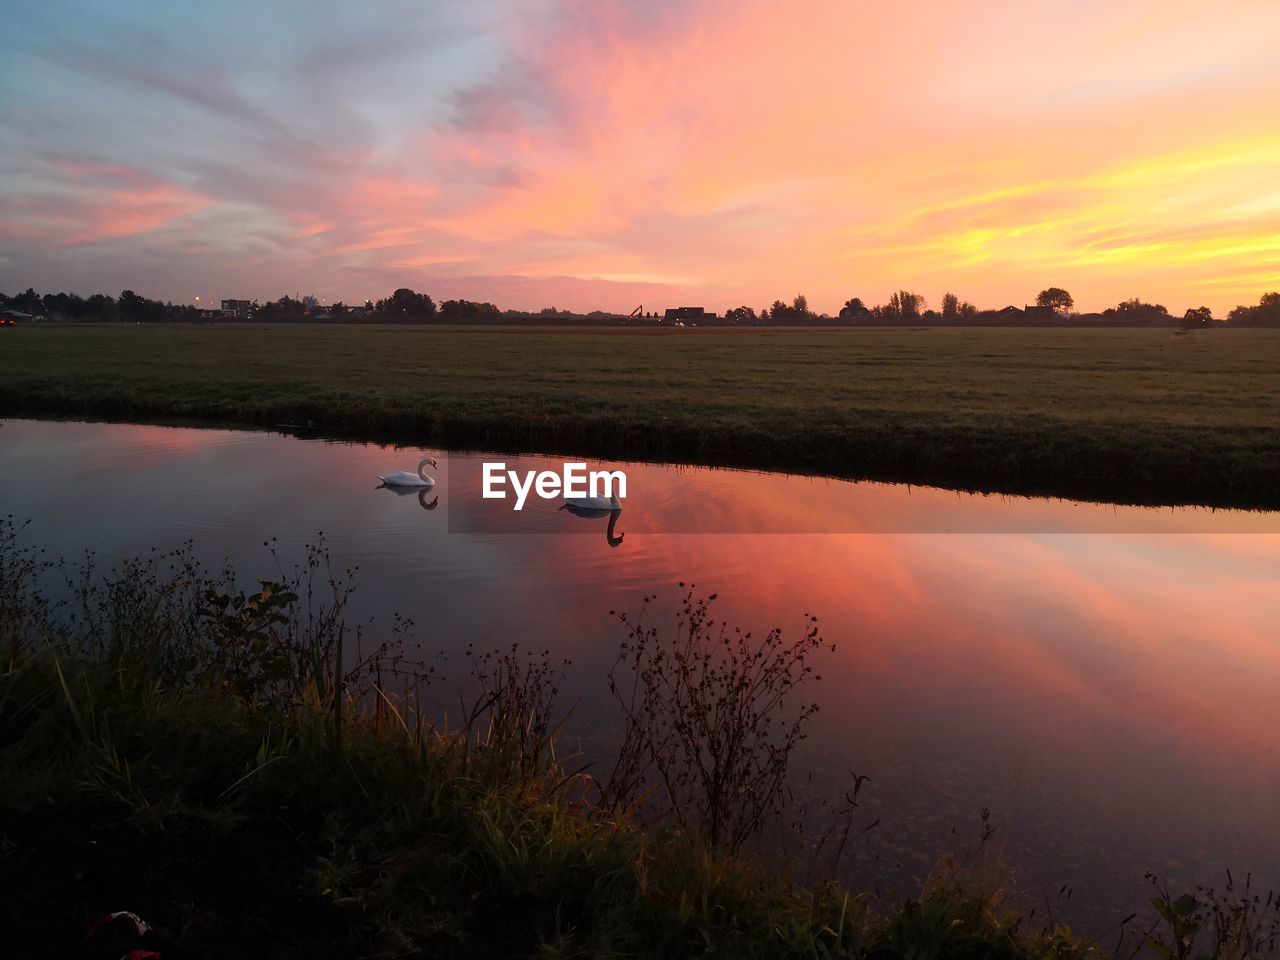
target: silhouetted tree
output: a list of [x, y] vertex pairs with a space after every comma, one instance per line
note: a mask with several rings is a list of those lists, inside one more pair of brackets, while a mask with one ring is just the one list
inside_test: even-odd
[[1228, 322], [1235, 325], [1252, 326], [1280, 326], [1280, 292], [1268, 292], [1262, 296], [1257, 306], [1239, 306], [1232, 310], [1228, 316]]
[[724, 316], [727, 324], [734, 325], [754, 325], [757, 321], [757, 316], [753, 308], [744, 305], [727, 310]]
[[138, 295], [132, 290], [126, 289], [121, 292], [117, 301], [119, 315], [123, 320], [130, 321], [138, 319], [145, 309], [145, 299]]
[[806, 297], [802, 294], [795, 296], [793, 302], [789, 305], [780, 300], [775, 300], [771, 308], [767, 311], [769, 322], [775, 325], [798, 325], [817, 319], [815, 315], [809, 310]]
[[306, 318], [306, 309], [302, 300], [296, 299], [284, 294], [279, 300], [269, 302], [255, 309], [254, 314], [255, 319], [267, 321], [300, 321]]
[[879, 318], [891, 321], [909, 322], [919, 319], [926, 306], [926, 302], [923, 296], [904, 290], [900, 290], [892, 295], [888, 304], [877, 307], [875, 313]]
[[1055, 313], [1066, 313], [1074, 307], [1074, 301], [1072, 297], [1064, 288], [1050, 287], [1040, 292], [1036, 299], [1036, 304], [1041, 307], [1051, 308]]
[[10, 306], [21, 311], [29, 313], [34, 313], [40, 310], [42, 303], [42, 298], [30, 286], [25, 292], [14, 296], [9, 301]]
[[103, 294], [94, 294], [85, 301], [85, 316], [90, 319], [111, 322], [119, 319], [119, 311], [115, 299]]
[[951, 292], [947, 292], [942, 298], [941, 309], [941, 316], [944, 321], [951, 322], [958, 320], [960, 315], [959, 310], [960, 301], [958, 297]]
[[1162, 305], [1146, 303], [1137, 298], [1131, 298], [1104, 312], [1105, 316], [1127, 325], [1159, 325], [1169, 323], [1171, 319], [1167, 309]]
[[117, 307], [119, 319], [127, 322], [152, 322], [164, 319], [166, 311], [163, 304], [148, 299], [137, 294], [131, 290], [123, 290], [117, 301]]
[[431, 297], [425, 294], [419, 294], [408, 288], [399, 288], [387, 299], [378, 301], [374, 309], [378, 313], [401, 319], [434, 317], [437, 311], [436, 306]]
[[1184, 327], [1190, 328], [1207, 326], [1213, 322], [1212, 312], [1209, 307], [1202, 306], [1198, 308], [1191, 308], [1186, 311], [1184, 315]]
[[440, 307], [440, 314], [442, 318], [455, 322], [482, 319], [495, 319], [501, 315], [501, 311], [494, 304], [486, 302], [475, 302], [462, 299], [444, 301]]

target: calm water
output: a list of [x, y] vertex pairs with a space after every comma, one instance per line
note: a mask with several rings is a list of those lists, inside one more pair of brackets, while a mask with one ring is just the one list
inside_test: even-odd
[[[707, 469], [628, 465], [629, 498], [616, 526], [624, 542], [610, 547], [603, 520], [585, 520], [535, 501], [517, 518], [478, 495], [480, 454], [442, 455], [439, 485], [427, 499], [376, 489], [375, 474], [415, 467], [418, 451], [302, 440], [269, 434], [140, 426], [9, 421], [0, 425], [0, 511], [33, 520], [31, 538], [68, 557], [92, 547], [106, 561], [191, 539], [209, 564], [228, 559], [247, 576], [274, 570], [261, 542], [273, 536], [290, 560], [320, 531], [338, 562], [357, 565], [361, 609], [412, 616], [423, 648], [450, 654], [446, 675], [461, 680], [465, 645], [504, 647], [514, 638], [574, 660], [563, 694], [586, 743], [598, 742], [610, 716], [603, 678], [621, 634], [609, 610], [636, 610], [643, 594], [657, 591], [662, 615], [674, 608], [680, 579], [717, 594], [720, 615], [749, 629], [802, 629], [802, 614], [813, 612], [838, 651], [827, 655], [814, 694], [822, 704], [804, 760], [822, 785], [842, 786], [849, 771], [871, 776], [863, 805], [874, 859], [851, 865], [852, 877], [910, 893], [944, 850], [976, 837], [979, 809], [991, 807], [1005, 864], [1023, 891], [1050, 890], [1058, 913], [1087, 931], [1101, 932], [1143, 900], [1145, 869], [1188, 883], [1220, 881], [1223, 867], [1280, 880], [1280, 517], [1232, 512], [1140, 510]], [[529, 457], [520, 464], [558, 468], [560, 461]], [[1069, 902], [1055, 897], [1064, 882], [1075, 889]]]

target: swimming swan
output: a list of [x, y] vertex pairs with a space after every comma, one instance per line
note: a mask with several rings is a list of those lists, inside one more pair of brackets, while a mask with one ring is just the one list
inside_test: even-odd
[[435, 484], [434, 479], [425, 475], [424, 470], [428, 465], [433, 469], [437, 468], [436, 460], [431, 457], [426, 457], [419, 462], [416, 474], [408, 471], [400, 471], [377, 477], [384, 484], [388, 486], [431, 487]]
[[609, 497], [598, 496], [562, 497], [564, 506], [572, 512], [582, 514], [578, 511], [600, 511], [602, 515], [614, 510], [621, 510], [622, 505], [617, 496], [613, 495]]

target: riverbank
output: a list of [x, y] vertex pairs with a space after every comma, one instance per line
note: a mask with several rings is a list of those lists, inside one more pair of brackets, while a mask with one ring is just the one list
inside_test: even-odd
[[[1101, 955], [1067, 936], [1023, 932], [993, 892], [969, 893], [939, 883], [920, 899], [897, 907], [832, 886], [798, 887], [748, 858], [723, 855], [674, 832], [642, 833], [629, 820], [606, 817], [564, 795], [558, 771], [534, 777], [486, 778], [439, 732], [409, 735], [397, 722], [380, 730], [370, 716], [351, 717], [339, 747], [324, 712], [313, 706], [284, 713], [255, 711], [218, 691], [149, 689], [135, 664], [19, 658], [0, 671], [3, 786], [0, 790], [0, 884], [7, 892], [6, 956], [118, 957], [131, 948], [157, 950], [161, 956], [351, 957], [429, 955], [435, 957], [898, 957], [929, 947], [929, 956], [1074, 957]], [[97, 919], [120, 910], [132, 911], [152, 929], [142, 935], [119, 920], [112, 930], [92, 932]]]
[[[803, 725], [807, 658], [826, 647], [815, 624], [803, 637], [715, 632], [705, 603], [690, 597], [676, 635], [621, 617], [624, 639], [608, 684], [638, 683], [645, 694], [625, 696], [618, 758], [589, 768], [559, 750], [556, 696], [562, 669], [546, 652], [470, 650], [449, 684], [458, 694], [451, 723], [421, 710], [421, 692], [439, 680], [439, 658], [410, 662], [397, 621], [374, 636], [347, 616], [350, 585], [320, 546], [247, 593], [233, 570], [206, 571], [187, 549], [126, 561], [108, 571], [48, 560], [11, 519], [0, 518], [0, 883], [11, 909], [5, 935], [12, 956], [118, 957], [133, 947], [181, 956], [692, 957], [1102, 957], [1102, 949], [1055, 926], [1050, 914], [1015, 913], [1009, 879], [978, 849], [945, 858], [908, 894], [850, 889], [834, 880], [852, 821], [834, 809], [826, 831], [793, 805], [785, 761]], [[1260, 946], [1275, 919], [1274, 907], [1161, 896], [1170, 924], [1203, 920], [1212, 945]], [[1129, 919], [1106, 934], [1129, 958], [1168, 933]], [[97, 920], [123, 909], [143, 918], [145, 933], [127, 917], [99, 926]], [[1220, 931], [1207, 926], [1220, 907], [1230, 920]], [[56, 602], [40, 591], [47, 582], [62, 582]], [[688, 776], [705, 760], [715, 776]]]
[[[6, 956], [118, 957], [135, 948], [163, 956], [358, 957], [378, 956], [511, 957], [862, 956], [877, 949], [934, 937], [940, 943], [989, 945], [1003, 956], [1036, 956], [1044, 939], [1024, 935], [996, 912], [997, 900], [939, 885], [899, 914], [827, 882], [807, 884], [678, 817], [641, 830], [633, 803], [559, 757], [555, 740], [555, 670], [545, 656], [476, 652], [454, 725], [432, 722], [414, 695], [433, 677], [431, 665], [406, 663], [394, 630], [374, 640], [346, 621], [347, 586], [334, 579], [325, 553], [316, 548], [295, 575], [238, 592], [234, 572], [209, 573], [183, 551], [130, 561], [108, 572], [49, 565], [11, 520], [0, 519], [0, 889], [6, 890]], [[52, 572], [66, 574], [70, 603], [51, 601], [39, 588]], [[746, 796], [734, 793], [725, 809], [730, 823]]]
[[717, 464], [1113, 502], [1276, 508], [1280, 501], [1280, 331], [1054, 330], [966, 330], [697, 331], [687, 335], [630, 335], [624, 330], [580, 331], [253, 325], [153, 326], [8, 329], [0, 357], [0, 414], [266, 427], [301, 425], [314, 435], [417, 445]]

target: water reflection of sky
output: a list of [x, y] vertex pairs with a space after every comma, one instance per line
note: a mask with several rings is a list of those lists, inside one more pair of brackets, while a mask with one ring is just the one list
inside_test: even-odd
[[[290, 558], [320, 531], [340, 565], [358, 565], [359, 603], [382, 623], [391, 609], [414, 617], [423, 647], [453, 655], [445, 674], [458, 679], [465, 644], [505, 646], [514, 638], [575, 660], [566, 691], [579, 732], [593, 737], [607, 701], [602, 680], [621, 633], [609, 610], [636, 610], [642, 594], [659, 591], [658, 623], [671, 615], [680, 579], [719, 594], [720, 615], [751, 629], [800, 628], [804, 612], [814, 613], [838, 651], [826, 658], [816, 692], [822, 704], [806, 760], [822, 784], [840, 785], [851, 770], [873, 777], [865, 795], [876, 850], [901, 870], [864, 867], [902, 885], [928, 869], [954, 823], [973, 824], [982, 805], [996, 813], [1006, 862], [1027, 887], [1075, 884], [1071, 910], [1084, 926], [1106, 926], [1115, 903], [1140, 903], [1146, 868], [1191, 882], [1213, 880], [1221, 866], [1280, 879], [1280, 830], [1274, 817], [1280, 790], [1280, 541], [1275, 518], [1231, 512], [1145, 512], [749, 473], [628, 465], [630, 496], [618, 525], [627, 540], [615, 550], [605, 542], [606, 521], [571, 517], [551, 504], [531, 504], [527, 534], [448, 532], [483, 527], [474, 521], [479, 459], [454, 453], [441, 460], [438, 510], [376, 488], [375, 474], [416, 465], [416, 451], [303, 441], [260, 434], [148, 427], [8, 421], [0, 429], [1, 510], [34, 520], [30, 535], [57, 554], [76, 555], [89, 546], [107, 560], [192, 538], [208, 563], [228, 558], [247, 575], [272, 571], [261, 544], [274, 536]], [[831, 516], [874, 518], [874, 530], [931, 530], [927, 533], [752, 534], [727, 530], [817, 530]], [[658, 533], [711, 516], [716, 536]]]

